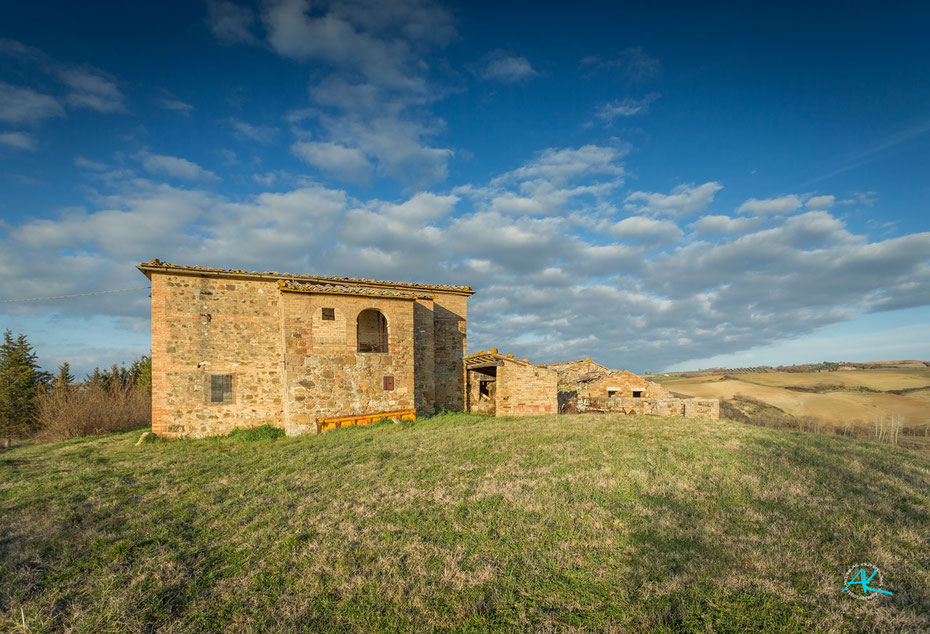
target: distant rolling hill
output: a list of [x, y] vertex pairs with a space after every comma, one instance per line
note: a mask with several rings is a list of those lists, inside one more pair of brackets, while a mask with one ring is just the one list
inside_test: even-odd
[[[759, 372], [732, 374], [728, 373], [691, 376], [661, 376], [662, 385], [673, 392], [685, 395], [721, 399], [726, 405], [722, 414], [726, 415], [727, 406], [741, 410], [753, 409], [752, 402], [757, 401], [783, 412], [786, 420], [808, 417], [822, 422], [835, 430], [853, 430], [859, 435], [867, 434], [875, 425], [893, 421], [903, 428], [902, 438], [916, 445], [930, 445], [930, 368], [919, 369], [846, 370], [814, 372]], [[752, 412], [746, 411], [746, 416], [751, 417]]]

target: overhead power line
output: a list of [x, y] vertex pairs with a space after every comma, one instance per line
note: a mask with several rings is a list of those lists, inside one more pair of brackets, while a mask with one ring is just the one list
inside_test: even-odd
[[122, 289], [100, 291], [84, 293], [53, 296], [31, 298], [15, 299], [0, 299], [0, 303], [5, 303], [26, 302], [52, 300], [72, 298], [97, 295], [106, 294], [117, 293], [140, 290], [147, 290], [151, 288], [149, 285], [144, 287], [137, 287]]

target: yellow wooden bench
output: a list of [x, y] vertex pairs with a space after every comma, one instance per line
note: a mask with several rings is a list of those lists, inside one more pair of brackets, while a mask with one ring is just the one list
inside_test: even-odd
[[416, 420], [416, 409], [409, 409], [387, 412], [373, 413], [324, 418], [317, 418], [317, 431], [320, 432], [338, 428], [359, 425], [368, 425], [374, 422], [388, 418], [396, 417], [401, 420]]

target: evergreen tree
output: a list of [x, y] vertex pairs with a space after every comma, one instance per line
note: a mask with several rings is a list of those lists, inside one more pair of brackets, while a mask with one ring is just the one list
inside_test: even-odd
[[133, 384], [136, 388], [147, 393], [151, 393], [151, 357], [147, 355], [143, 355], [138, 359], [133, 361], [130, 367], [130, 372]]
[[11, 330], [4, 332], [3, 342], [0, 346], [0, 436], [8, 446], [10, 439], [27, 436], [35, 427], [38, 400], [51, 376], [40, 369], [35, 352], [23, 333], [14, 338]]
[[63, 362], [59, 367], [58, 375], [53, 380], [52, 386], [57, 390], [66, 389], [72, 387], [75, 379], [70, 370], [70, 366], [68, 362]]

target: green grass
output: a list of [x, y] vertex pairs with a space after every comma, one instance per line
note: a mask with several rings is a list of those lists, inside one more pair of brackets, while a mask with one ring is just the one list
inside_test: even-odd
[[[916, 631], [930, 629], [930, 457], [902, 449], [836, 437], [773, 430], [723, 421], [602, 415], [498, 419], [448, 413], [419, 422], [344, 429], [316, 436], [242, 442], [240, 437], [134, 444], [141, 431], [17, 448], [0, 454], [0, 631], [60, 631], [113, 632], [136, 631], [606, 630], [621, 631]], [[864, 602], [840, 594], [844, 572], [859, 561], [877, 564], [893, 597]]]

